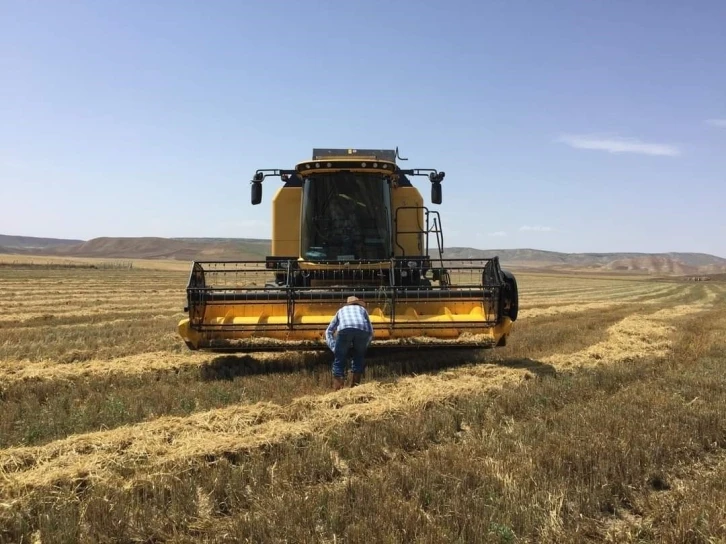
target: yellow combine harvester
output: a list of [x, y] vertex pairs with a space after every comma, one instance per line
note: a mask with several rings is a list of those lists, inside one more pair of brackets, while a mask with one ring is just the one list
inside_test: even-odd
[[[409, 176], [427, 176], [431, 184], [431, 202], [441, 204], [444, 173], [433, 169], [401, 169], [397, 150], [314, 149], [312, 158], [298, 164], [293, 170], [258, 170], [251, 181], [252, 205], [262, 202], [262, 181], [269, 176], [280, 177], [285, 184], [274, 193], [272, 211], [272, 254], [263, 261], [194, 262], [187, 289], [187, 318], [181, 321], [177, 330], [190, 349], [221, 351], [326, 350], [325, 331], [332, 317], [349, 296], [354, 295], [366, 302], [375, 331], [371, 347], [492, 347], [505, 345], [518, 311], [517, 282], [512, 274], [500, 268], [499, 259], [443, 259], [443, 233], [439, 213], [425, 206], [420, 192], [410, 184]], [[430, 255], [430, 237], [435, 238], [435, 255]]]

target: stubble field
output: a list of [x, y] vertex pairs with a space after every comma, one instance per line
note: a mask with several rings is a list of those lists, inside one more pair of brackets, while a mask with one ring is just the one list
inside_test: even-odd
[[492, 351], [417, 351], [371, 358], [363, 386], [331, 393], [330, 354], [280, 354], [225, 356], [189, 352], [175, 332], [181, 318], [188, 271], [81, 263], [74, 267], [58, 262], [47, 266], [5, 263], [0, 274], [0, 542], [718, 542], [726, 536], [726, 284], [519, 273], [521, 311], [508, 347]]

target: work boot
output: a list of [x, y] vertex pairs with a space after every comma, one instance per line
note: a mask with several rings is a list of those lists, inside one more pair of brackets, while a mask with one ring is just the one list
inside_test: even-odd
[[356, 386], [360, 384], [363, 374], [361, 373], [352, 373], [351, 384], [351, 388]]
[[340, 377], [333, 376], [333, 389], [336, 391], [342, 389], [344, 386], [344, 379]]

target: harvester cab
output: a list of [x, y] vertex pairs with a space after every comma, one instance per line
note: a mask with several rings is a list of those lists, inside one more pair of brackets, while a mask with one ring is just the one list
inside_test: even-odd
[[296, 165], [294, 169], [258, 169], [251, 182], [251, 204], [262, 203], [262, 184], [267, 177], [279, 177], [283, 183], [272, 197], [272, 253], [263, 261], [194, 261], [187, 288], [187, 317], [179, 323], [178, 332], [190, 349], [222, 351], [325, 350], [325, 331], [332, 317], [350, 295], [365, 301], [375, 330], [371, 348], [433, 346], [484, 348], [505, 345], [519, 310], [516, 277], [501, 268], [498, 259], [445, 259], [440, 213], [425, 206], [420, 192], [411, 184], [410, 177], [426, 176], [431, 184], [431, 202], [441, 204], [444, 173], [433, 169], [401, 169], [399, 150], [314, 149], [311, 158]]

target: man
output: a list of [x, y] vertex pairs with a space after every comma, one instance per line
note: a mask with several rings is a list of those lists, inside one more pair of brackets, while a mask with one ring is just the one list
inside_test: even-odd
[[[326, 330], [326, 342], [334, 354], [334, 360], [332, 368], [334, 390], [340, 390], [344, 385], [344, 378], [348, 355], [352, 347], [353, 355], [351, 388], [359, 384], [365, 369], [365, 354], [368, 346], [373, 336], [373, 327], [363, 301], [354, 296], [347, 298], [346, 305], [339, 309]], [[333, 337], [337, 330], [337, 338]]]

